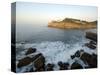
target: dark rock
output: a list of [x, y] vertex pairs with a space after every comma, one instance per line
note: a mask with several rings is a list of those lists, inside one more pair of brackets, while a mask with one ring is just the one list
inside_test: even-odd
[[39, 68], [38, 70], [38, 68], [34, 71], [37, 72], [45, 71], [45, 70], [44, 66], [43, 68]]
[[80, 57], [80, 51], [78, 50], [77, 52], [76, 50], [75, 57]]
[[71, 69], [83, 69], [83, 67], [79, 64], [75, 62], [71, 65]]
[[71, 55], [71, 59], [74, 59], [75, 57], [75, 55]]
[[40, 52], [39, 54], [35, 55], [32, 59], [33, 61], [37, 59], [38, 57], [43, 56]]
[[33, 68], [32, 68], [28, 71], [30, 72], [34, 72]]
[[29, 64], [33, 62], [34, 61], [36, 61], [39, 57], [44, 58], [42, 54], [40, 53], [38, 54], [31, 58], [32, 57], [26, 57], [18, 61], [20, 62], [17, 64], [18, 69], [19, 68], [20, 68]]
[[84, 50], [82, 49], [80, 50], [76, 51], [74, 55], [71, 55], [71, 59], [74, 59], [76, 57], [80, 57], [83, 51], [84, 53]]
[[58, 61], [58, 64], [60, 68], [60, 70], [67, 70], [69, 65], [68, 63], [64, 63], [60, 61], [59, 63]]
[[92, 45], [94, 44], [86, 43], [85, 46], [89, 47], [91, 49], [96, 49], [96, 46]]
[[87, 53], [83, 53], [80, 59], [84, 61], [83, 62], [88, 64], [89, 66], [89, 68], [96, 68], [97, 66], [97, 55], [93, 54], [91, 55]]
[[18, 69], [19, 68], [25, 66], [31, 63], [32, 62], [32, 58], [28, 57], [26, 57], [24, 58], [18, 61], [20, 62], [17, 64]]
[[88, 43], [95, 45], [97, 45], [97, 43], [93, 41], [91, 41]]
[[84, 52], [83, 48], [82, 50], [81, 48], [80, 52]]
[[45, 59], [43, 55], [39, 54], [35, 57], [37, 59], [34, 60], [34, 64], [35, 68], [39, 70], [39, 69], [44, 67], [45, 65]]
[[62, 61], [59, 61], [58, 64], [60, 66], [64, 65], [63, 64]]
[[92, 32], [86, 32], [86, 38], [87, 38], [96, 42], [97, 42], [97, 34]]
[[48, 63], [46, 67], [47, 69], [45, 70], [49, 71], [53, 71], [54, 64]]
[[36, 48], [29, 48], [27, 52], [26, 51], [26, 55], [36, 52]]

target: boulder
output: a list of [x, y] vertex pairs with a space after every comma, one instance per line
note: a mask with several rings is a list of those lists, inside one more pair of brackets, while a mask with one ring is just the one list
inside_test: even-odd
[[97, 34], [92, 32], [86, 32], [86, 38], [87, 38], [96, 42], [97, 42]]
[[98, 44], [94, 41], [90, 41], [89, 43], [95, 45], [96, 45]]
[[25, 66], [31, 63], [32, 62], [32, 58], [28, 57], [26, 57], [24, 58], [18, 61], [20, 62], [17, 64], [18, 69], [19, 68]]
[[80, 57], [80, 51], [78, 50], [77, 52], [76, 50], [75, 57]]
[[84, 45], [91, 49], [96, 49], [96, 46], [92, 44], [88, 43], [87, 43]]
[[96, 68], [97, 66], [97, 55], [95, 54], [89, 55], [91, 54], [85, 53], [84, 52], [80, 58], [83, 62], [88, 64], [89, 66], [89, 68]]
[[70, 56], [72, 60], [73, 59], [75, 58], [75, 55], [72, 55]]
[[38, 68], [34, 71], [37, 72], [45, 71], [45, 68], [44, 67], [40, 68], [38, 70]]
[[74, 55], [71, 55], [71, 59], [74, 59], [76, 57], [80, 57], [81, 55], [84, 51], [83, 49], [76, 51]]
[[44, 67], [45, 65], [45, 59], [43, 55], [39, 54], [35, 57], [34, 63], [34, 67], [38, 70]]
[[83, 69], [83, 68], [79, 63], [75, 62], [71, 65], [71, 69]]
[[53, 71], [54, 64], [48, 63], [46, 67], [46, 70], [49, 71]]
[[27, 52], [26, 51], [26, 55], [36, 52], [36, 48], [29, 48]]
[[32, 68], [27, 72], [34, 72], [34, 69]]
[[69, 63], [64, 63], [60, 61], [59, 60], [58, 64], [60, 68], [60, 70], [67, 70], [69, 65]]

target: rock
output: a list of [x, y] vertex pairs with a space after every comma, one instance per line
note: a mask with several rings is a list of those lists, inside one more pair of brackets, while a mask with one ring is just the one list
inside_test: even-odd
[[28, 71], [30, 72], [34, 72], [33, 68], [32, 68]]
[[76, 50], [75, 57], [80, 57], [80, 51], [78, 50], [77, 52]]
[[38, 72], [45, 71], [45, 70], [44, 66], [43, 68], [36, 69], [35, 72]]
[[58, 64], [60, 68], [60, 70], [67, 70], [69, 65], [68, 63], [64, 63], [60, 61], [59, 63], [58, 61]]
[[88, 43], [87, 43], [84, 45], [91, 49], [96, 49], [96, 46], [92, 44]]
[[83, 53], [81, 57], [80, 58], [83, 62], [88, 64], [89, 66], [89, 68], [96, 68], [97, 66], [97, 55], [93, 54], [91, 55], [87, 53]]
[[19, 68], [25, 66], [31, 63], [32, 62], [32, 58], [28, 57], [26, 57], [24, 58], [18, 61], [20, 62], [17, 64], [18, 69]]
[[79, 64], [75, 62], [71, 65], [71, 69], [83, 69], [83, 67]]
[[27, 52], [26, 51], [26, 55], [36, 52], [36, 48], [29, 48]]
[[74, 59], [75, 57], [75, 55], [71, 55], [71, 59]]
[[48, 63], [46, 67], [46, 70], [49, 71], [53, 71], [54, 64]]
[[40, 52], [39, 54], [38, 54], [33, 57], [33, 61], [37, 59], [38, 57], [43, 56]]
[[96, 42], [97, 42], [97, 34], [92, 32], [86, 32], [86, 38], [87, 38]]
[[34, 67], [38, 70], [44, 67], [45, 65], [45, 59], [43, 55], [39, 54], [35, 57], [36, 59], [34, 61]]
[[58, 64], [60, 66], [64, 65], [63, 64], [62, 61], [59, 61]]
[[74, 55], [71, 55], [71, 59], [74, 59], [76, 57], [80, 57], [81, 55], [84, 51], [83, 49], [76, 51]]
[[95, 45], [97, 45], [97, 43], [93, 41], [91, 41], [88, 43]]

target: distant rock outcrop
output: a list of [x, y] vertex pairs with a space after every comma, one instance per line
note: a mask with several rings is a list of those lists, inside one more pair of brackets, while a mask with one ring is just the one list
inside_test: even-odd
[[48, 23], [48, 27], [60, 28], [65, 29], [85, 29], [96, 28], [97, 24], [97, 21], [89, 22], [76, 19], [68, 18], [63, 19], [65, 20], [59, 21], [52, 21]]

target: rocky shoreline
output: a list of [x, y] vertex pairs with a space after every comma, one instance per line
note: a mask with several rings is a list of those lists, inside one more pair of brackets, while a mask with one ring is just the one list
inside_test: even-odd
[[[71, 64], [68, 62], [64, 62], [60, 61], [56, 64], [53, 63], [49, 63], [45, 64], [46, 61], [44, 55], [41, 53], [37, 53], [37, 49], [35, 48], [28, 48], [28, 49], [25, 54], [27, 56], [23, 58], [19, 60], [18, 59], [18, 63], [16, 65], [17, 68], [21, 68], [30, 64], [32, 64], [31, 68], [28, 70], [24, 72], [33, 72], [48, 71], [53, 71], [55, 66], [56, 65], [57, 65], [59, 66], [59, 70], [63, 70], [78, 69], [82, 69], [93, 68], [97, 68], [97, 54], [93, 53], [94, 54], [90, 54], [84, 51], [83, 49], [79, 50], [76, 51], [75, 54], [71, 55], [70, 58], [72, 60], [76, 60]], [[90, 42], [87, 43], [83, 46], [85, 46], [91, 49], [91, 50], [95, 50], [97, 47], [97, 34], [92, 32], [86, 32], [86, 38], [91, 40], [90, 41]], [[85, 64], [85, 66], [84, 68], [81, 64], [80, 65], [76, 59], [81, 60], [79, 61]]]

